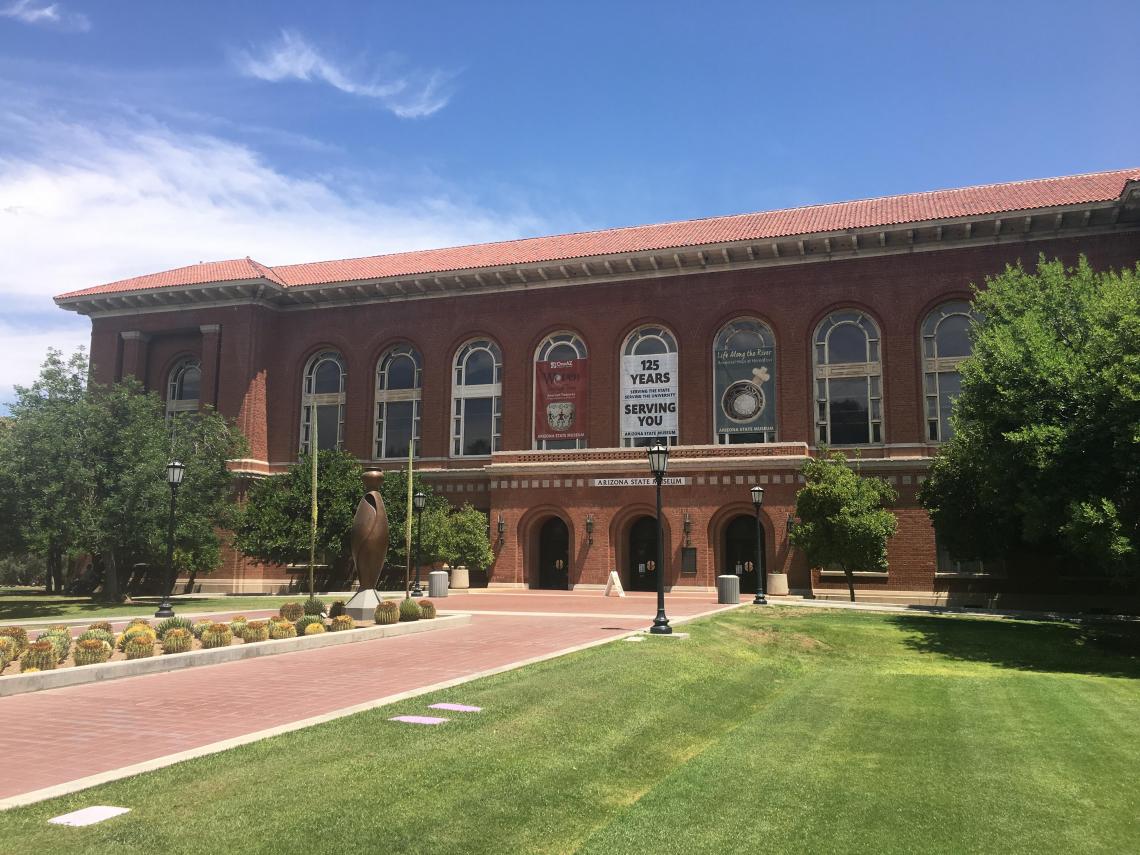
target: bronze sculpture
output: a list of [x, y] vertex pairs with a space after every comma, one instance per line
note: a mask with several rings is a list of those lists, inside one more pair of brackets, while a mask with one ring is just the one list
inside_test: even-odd
[[379, 491], [383, 478], [383, 471], [370, 470], [364, 473], [363, 480], [367, 491], [357, 506], [350, 537], [351, 551], [359, 579], [359, 590], [363, 591], [375, 588], [384, 565], [389, 543], [389, 525], [383, 498]]

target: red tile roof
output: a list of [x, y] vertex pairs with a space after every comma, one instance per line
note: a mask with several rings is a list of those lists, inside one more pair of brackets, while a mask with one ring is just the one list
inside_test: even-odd
[[204, 263], [106, 284], [61, 295], [57, 299], [263, 278], [287, 288], [291, 287], [401, 276], [412, 276], [517, 264], [532, 264], [631, 252], [661, 250], [749, 240], [759, 241], [850, 229], [871, 228], [951, 218], [976, 216], [1117, 200], [1129, 180], [1140, 180], [1140, 168], [1125, 170], [934, 191], [765, 212], [605, 230], [358, 258], [268, 267], [247, 259]]

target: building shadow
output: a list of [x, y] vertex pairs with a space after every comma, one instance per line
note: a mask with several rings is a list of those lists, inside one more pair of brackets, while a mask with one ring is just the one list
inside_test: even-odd
[[1074, 621], [1034, 622], [1015, 620], [976, 620], [913, 615], [894, 615], [889, 620], [907, 633], [904, 645], [918, 652], [938, 655], [953, 660], [987, 663], [1011, 669], [1133, 678], [1140, 678], [1140, 622], [1091, 619]]

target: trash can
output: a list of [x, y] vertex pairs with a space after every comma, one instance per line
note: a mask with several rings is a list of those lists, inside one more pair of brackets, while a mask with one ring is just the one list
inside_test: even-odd
[[448, 575], [446, 571], [439, 570], [429, 572], [429, 597], [434, 598], [443, 598], [448, 596]]
[[738, 604], [740, 601], [740, 581], [739, 577], [733, 574], [717, 576], [718, 603], [723, 604]]
[[469, 575], [468, 568], [464, 565], [459, 565], [451, 569], [451, 579], [450, 588], [457, 590], [466, 590], [470, 588]]

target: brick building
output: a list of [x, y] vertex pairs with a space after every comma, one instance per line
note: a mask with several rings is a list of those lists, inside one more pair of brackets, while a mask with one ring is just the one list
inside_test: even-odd
[[[1007, 568], [959, 564], [939, 552], [928, 517], [914, 499], [930, 460], [951, 428], [946, 418], [958, 383], [957, 362], [968, 353], [969, 287], [1018, 260], [1032, 267], [1040, 253], [1072, 263], [1083, 252], [1097, 268], [1131, 266], [1140, 258], [1140, 169], [916, 194], [737, 216], [373, 257], [272, 267], [247, 259], [199, 264], [64, 294], [56, 303], [91, 317], [95, 379], [106, 383], [131, 373], [166, 396], [170, 410], [210, 405], [236, 420], [249, 439], [252, 456], [233, 465], [251, 478], [277, 473], [295, 461], [316, 422], [321, 447], [337, 442], [371, 467], [399, 467], [414, 435], [418, 467], [453, 503], [468, 501], [487, 512], [496, 556], [488, 584], [539, 587], [599, 587], [614, 568], [631, 589], [654, 587], [654, 495], [643, 445], [660, 434], [672, 444], [664, 517], [667, 585], [710, 587], [719, 572], [740, 572], [745, 590], [754, 587], [755, 527], [749, 487], [764, 485], [763, 553], [768, 572], [787, 572], [791, 588], [826, 596], [844, 589], [837, 571], [809, 568], [787, 539], [801, 462], [822, 443], [861, 454], [863, 468], [897, 485], [899, 529], [890, 546], [888, 572], [859, 574], [857, 588], [881, 598], [926, 601], [1028, 590]], [[226, 591], [274, 590], [285, 581], [280, 569], [250, 565], [232, 556], [208, 583]], [[1033, 591], [1048, 593], [1050, 583], [1034, 576]]]

